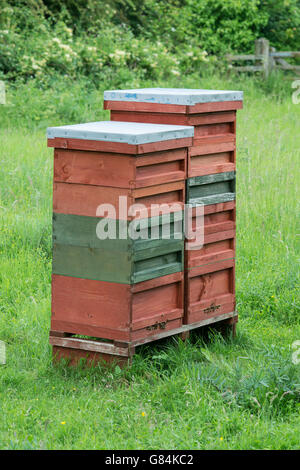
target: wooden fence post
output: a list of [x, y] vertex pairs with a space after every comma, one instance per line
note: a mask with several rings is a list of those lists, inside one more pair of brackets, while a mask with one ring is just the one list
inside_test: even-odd
[[270, 60], [270, 44], [268, 40], [264, 38], [261, 38], [255, 41], [255, 54], [258, 58], [258, 60], [262, 60], [263, 72], [264, 78], [268, 78], [270, 71], [271, 73], [272, 64]]

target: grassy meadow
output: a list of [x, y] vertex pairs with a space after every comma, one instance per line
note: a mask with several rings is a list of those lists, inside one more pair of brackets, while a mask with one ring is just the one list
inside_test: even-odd
[[297, 449], [300, 443], [300, 366], [292, 363], [293, 342], [300, 339], [299, 308], [299, 254], [296, 243], [299, 191], [300, 121], [300, 105], [293, 105], [291, 84], [280, 77], [264, 84], [252, 79], [186, 76], [168, 83], [142, 83], [143, 86], [170, 86], [197, 88], [242, 89], [245, 93], [244, 109], [238, 113], [237, 194], [237, 302], [240, 319], [235, 340], [225, 339], [212, 331], [207, 339], [194, 335], [185, 343], [175, 338], [139, 349], [131, 367], [123, 370], [118, 367], [87, 369], [52, 365], [48, 335], [50, 320], [52, 181], [52, 149], [47, 149], [45, 131], [47, 126], [105, 119], [109, 119], [109, 113], [102, 111], [102, 90], [80, 82], [54, 84], [52, 89], [43, 90], [31, 83], [8, 89], [6, 106], [0, 105], [0, 339], [7, 344], [7, 365], [0, 365], [0, 449]]

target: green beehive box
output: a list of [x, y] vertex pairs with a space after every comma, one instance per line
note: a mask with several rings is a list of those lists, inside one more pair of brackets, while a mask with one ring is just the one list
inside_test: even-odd
[[193, 177], [187, 179], [186, 196], [188, 204], [196, 205], [199, 204], [208, 205], [226, 202], [235, 200], [235, 171], [229, 172], [208, 175]]
[[[174, 214], [170, 214], [170, 223], [161, 217], [143, 219], [137, 223], [136, 231], [131, 225], [131, 230], [138, 239], [126, 238], [120, 238], [130, 230], [130, 221], [109, 219], [105, 220], [98, 217], [81, 216], [69, 214], [61, 214], [55, 213], [53, 217], [53, 274], [103, 281], [131, 284], [182, 271], [183, 267], [183, 257], [184, 241], [182, 231], [182, 214], [174, 218]], [[116, 230], [116, 239], [99, 239], [97, 235], [97, 226], [102, 220], [106, 224], [115, 224]], [[155, 238], [151, 240], [151, 230], [155, 230]]]

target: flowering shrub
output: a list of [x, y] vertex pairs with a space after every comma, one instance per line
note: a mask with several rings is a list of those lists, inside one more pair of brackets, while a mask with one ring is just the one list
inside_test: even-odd
[[104, 24], [100, 21], [93, 23], [91, 27], [85, 34], [77, 34], [61, 19], [53, 25], [41, 15], [32, 18], [20, 28], [14, 8], [7, 6], [1, 11], [0, 22], [0, 77], [9, 80], [20, 79], [25, 81], [31, 78], [38, 78], [41, 84], [45, 83], [56, 74], [61, 74], [75, 79], [85, 75], [96, 84], [104, 80], [111, 82], [116, 86], [130, 76], [131, 80], [146, 79], [157, 80], [179, 75], [188, 68], [194, 71], [210, 60], [206, 52], [188, 45], [181, 50], [171, 52], [167, 46], [160, 41], [134, 37], [133, 33], [123, 25]]

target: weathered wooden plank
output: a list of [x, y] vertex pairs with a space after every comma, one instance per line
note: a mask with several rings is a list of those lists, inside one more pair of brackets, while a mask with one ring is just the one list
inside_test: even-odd
[[207, 205], [230, 201], [235, 199], [235, 172], [227, 172], [225, 173], [221, 173], [210, 175], [203, 175], [187, 179], [187, 202], [192, 205], [201, 204]]
[[86, 339], [72, 338], [61, 338], [54, 336], [50, 336], [49, 341], [52, 346], [57, 346], [74, 349], [103, 353], [122, 356], [127, 357], [129, 356], [129, 351], [124, 348], [117, 347], [112, 343], [103, 342], [99, 341], [94, 341]]
[[59, 346], [54, 345], [52, 348], [53, 363], [58, 363], [62, 360], [67, 361], [67, 366], [78, 366], [83, 360], [86, 367], [96, 367], [99, 363], [102, 367], [108, 364], [119, 365], [120, 367], [124, 367], [130, 363], [130, 357], [116, 355], [100, 352], [88, 351], [81, 349], [70, 348]]
[[200, 328], [207, 325], [216, 323], [231, 318], [237, 318], [237, 313], [234, 311], [227, 313], [218, 315], [208, 318], [189, 324], [184, 324], [179, 328], [169, 331], [160, 332], [154, 335], [150, 338], [146, 338], [141, 340], [136, 340], [131, 342], [131, 345], [137, 346], [162, 339], [171, 336], [179, 334], [184, 332], [189, 331]]
[[150, 268], [146, 265], [136, 267], [135, 263], [135, 270], [131, 278], [131, 283], [136, 283], [159, 277], [165, 276], [173, 273], [182, 271], [184, 266], [183, 263], [183, 256], [179, 259], [173, 254], [169, 254], [164, 257], [165, 261], [161, 263], [161, 266], [156, 266]]
[[227, 193], [216, 194], [212, 195], [203, 197], [195, 198], [190, 198], [188, 201], [189, 204], [195, 207], [200, 204], [207, 205], [212, 205], [227, 202], [236, 200], [235, 199], [235, 193], [233, 192], [229, 192]]
[[202, 197], [211, 196], [217, 195], [225, 193], [234, 192], [233, 188], [232, 187], [231, 182], [225, 181], [220, 181], [222, 182], [217, 182], [206, 184], [202, 184], [198, 186], [190, 186], [188, 196], [189, 194], [189, 198], [193, 199], [197, 199]]
[[264, 70], [263, 66], [254, 66], [250, 65], [252, 66], [235, 66], [232, 68], [236, 71], [241, 72], [262, 72]]
[[[170, 253], [180, 252], [183, 248], [182, 240], [167, 239], [163, 240], [149, 240], [152, 241], [152, 245], [149, 249], [147, 244], [143, 245], [143, 248], [136, 250], [134, 249], [133, 256], [134, 261], [136, 262], [163, 255]], [[157, 246], [153, 246], [155, 242]], [[134, 247], [135, 248], [135, 244]]]
[[281, 68], [285, 70], [289, 70], [298, 71], [300, 70], [300, 66], [294, 65], [289, 64], [288, 62], [283, 59], [278, 58], [276, 61], [277, 64], [276, 65], [277, 68]]
[[251, 54], [247, 55], [243, 54], [239, 54], [235, 55], [228, 54], [224, 56], [228, 61], [232, 61], [247, 60], [251, 61], [262, 60], [263, 56], [259, 55]]
[[283, 58], [296, 57], [300, 57], [300, 51], [275, 51], [270, 53], [270, 56], [274, 58]]
[[[225, 181], [209, 184], [189, 187], [187, 195], [187, 202], [190, 204], [194, 204], [196, 200], [199, 204], [200, 199], [203, 199], [203, 203], [207, 205], [207, 201], [216, 196], [216, 202], [211, 203], [214, 204], [220, 202], [224, 202], [235, 199], [235, 190], [233, 181]], [[224, 196], [224, 200], [222, 199]]]
[[[222, 322], [226, 320], [231, 321], [235, 323], [238, 321], [238, 314], [234, 311], [232, 312], [226, 313], [205, 319], [194, 323], [188, 324], [183, 325], [175, 329], [167, 330], [156, 330], [155, 334], [150, 337], [143, 338], [134, 340], [126, 344], [131, 347], [135, 347], [143, 345], [153, 341], [157, 341], [164, 338], [175, 335], [179, 335], [182, 333], [188, 332], [211, 324], [218, 323]], [[66, 353], [63, 357], [70, 359], [72, 359], [72, 363], [74, 364], [73, 357], [68, 354], [67, 348], [64, 348]], [[96, 358], [92, 356], [91, 360], [95, 360], [97, 362]], [[102, 356], [103, 359], [107, 360], [107, 357]], [[85, 355], [78, 356], [85, 358]], [[59, 352], [58, 346], [56, 352]], [[78, 363], [78, 361], [75, 362]]]

